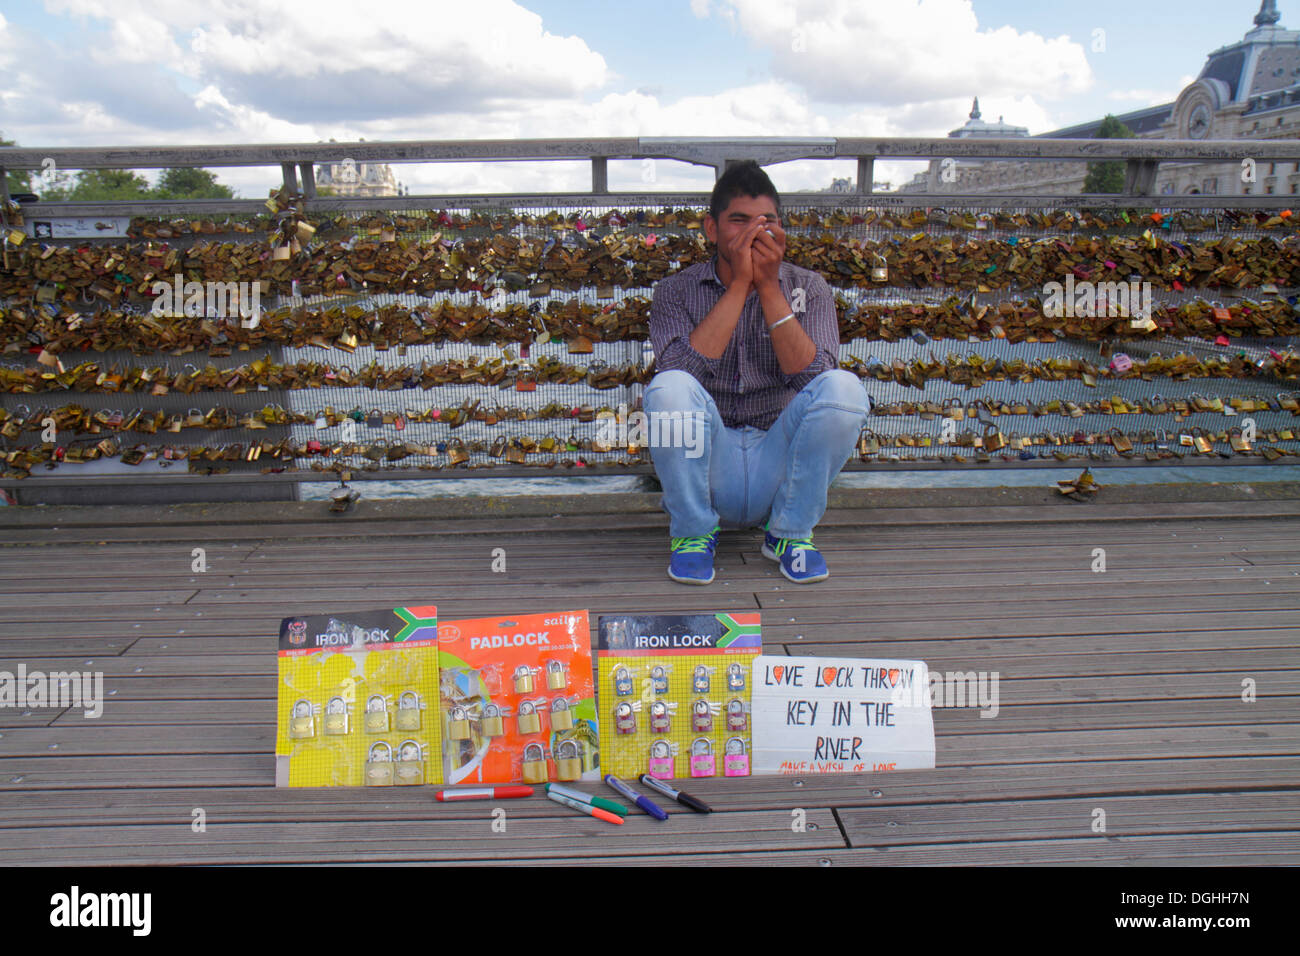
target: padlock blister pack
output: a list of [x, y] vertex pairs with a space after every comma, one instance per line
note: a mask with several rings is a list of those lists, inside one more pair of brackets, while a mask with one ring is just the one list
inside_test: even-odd
[[279, 671], [276, 759], [276, 785], [294, 787], [419, 785], [442, 783], [441, 743], [439, 729], [438, 625], [436, 607], [429, 605], [331, 615], [307, 615], [282, 620], [278, 653]]
[[734, 776], [748, 776], [752, 740], [751, 673], [753, 659], [761, 652], [760, 612], [717, 613], [710, 615], [603, 615], [599, 618], [597, 667], [602, 723], [605, 728], [604, 771], [626, 779], [645, 773], [665, 779]]
[[440, 698], [444, 776], [447, 783], [523, 783], [539, 785], [551, 782], [599, 779], [601, 762], [591, 661], [589, 620], [587, 610], [443, 621], [439, 629], [441, 680]]

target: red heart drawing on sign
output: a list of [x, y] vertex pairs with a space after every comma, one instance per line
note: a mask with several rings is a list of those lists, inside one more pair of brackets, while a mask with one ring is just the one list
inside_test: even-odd
[[834, 667], [825, 667], [822, 673], [823, 683], [829, 686], [833, 684], [838, 669]]
[[888, 674], [891, 686], [896, 686], [900, 675], [900, 669], [891, 669]]
[[773, 667], [772, 670], [773, 674], [778, 682], [780, 681], [784, 672], [784, 666], [779, 665]]

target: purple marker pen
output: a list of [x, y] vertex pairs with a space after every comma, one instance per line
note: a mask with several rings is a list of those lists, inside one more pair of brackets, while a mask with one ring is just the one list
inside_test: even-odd
[[604, 776], [605, 783], [617, 792], [631, 801], [639, 808], [656, 820], [663, 821], [668, 819], [668, 814], [647, 797], [638, 794], [612, 774]]

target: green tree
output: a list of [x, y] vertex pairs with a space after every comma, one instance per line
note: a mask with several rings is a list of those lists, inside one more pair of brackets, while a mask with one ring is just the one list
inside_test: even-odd
[[[30, 171], [8, 171], [6, 175], [8, 190], [10, 194], [30, 192]], [[14, 141], [0, 138], [0, 147], [10, 147], [19, 145]]]
[[[74, 201], [121, 201], [151, 198], [150, 184], [146, 178], [128, 170], [107, 169], [81, 170], [66, 197]], [[43, 198], [57, 198], [48, 189]]]
[[230, 187], [217, 183], [215, 173], [199, 168], [168, 168], [163, 171], [153, 194], [158, 199], [227, 199], [234, 198], [234, 192]]
[[[1082, 189], [1082, 193], [1122, 193], [1124, 189], [1126, 164], [1122, 161], [1090, 162]], [[1113, 115], [1108, 114], [1103, 120], [1094, 138], [1099, 139], [1126, 138], [1135, 138], [1135, 134]]]

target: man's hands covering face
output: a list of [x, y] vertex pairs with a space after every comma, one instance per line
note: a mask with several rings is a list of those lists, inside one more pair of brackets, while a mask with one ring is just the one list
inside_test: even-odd
[[766, 287], [777, 286], [779, 278], [779, 268], [784, 256], [786, 245], [785, 233], [778, 221], [760, 220], [758, 228], [753, 238], [751, 249], [752, 275], [755, 288], [761, 291]]

